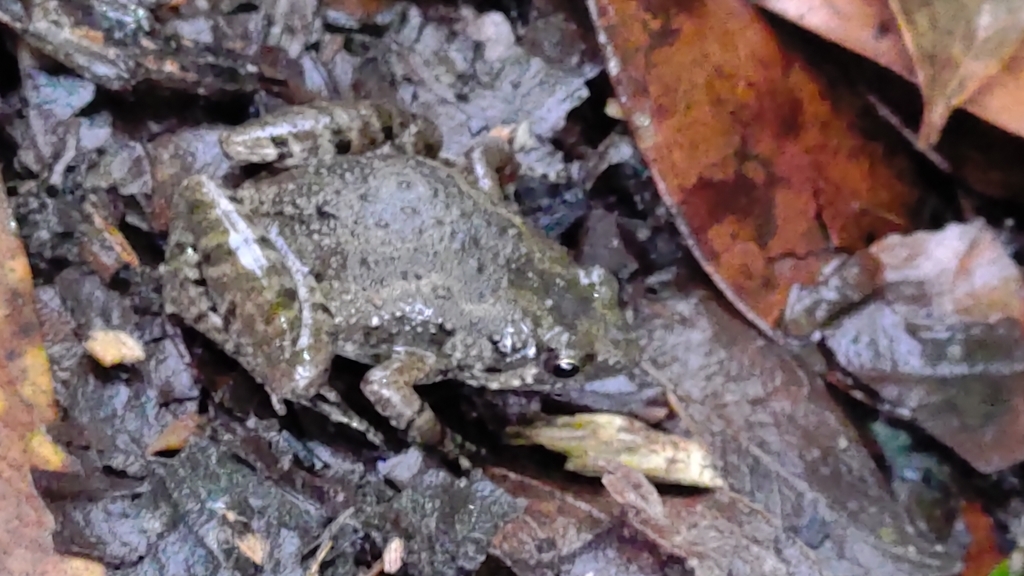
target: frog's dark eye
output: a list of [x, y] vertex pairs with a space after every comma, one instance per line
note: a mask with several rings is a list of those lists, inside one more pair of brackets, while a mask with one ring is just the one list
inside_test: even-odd
[[551, 373], [558, 378], [570, 378], [579, 373], [580, 369], [579, 365], [573, 360], [566, 358], [558, 358], [553, 361], [550, 368]]

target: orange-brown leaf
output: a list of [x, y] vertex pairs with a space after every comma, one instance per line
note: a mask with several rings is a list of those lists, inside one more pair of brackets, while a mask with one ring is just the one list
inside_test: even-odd
[[978, 503], [966, 503], [963, 508], [963, 516], [966, 526], [972, 537], [972, 541], [965, 556], [965, 566], [961, 576], [987, 576], [1003, 560], [1004, 555], [999, 552], [999, 546], [996, 540], [996, 529], [991, 518]]
[[17, 236], [6, 195], [0, 194], [0, 219], [5, 225], [0, 231], [0, 376], [0, 573], [12, 575], [75, 576], [103, 575], [103, 566], [91, 561], [61, 556], [54, 552], [51, 534], [54, 528], [53, 519], [36, 492], [29, 473], [32, 466], [60, 471], [66, 458], [62, 450], [51, 442], [42, 428], [56, 417], [49, 365], [35, 313], [31, 273], [24, 250]]
[[831, 256], [832, 247], [854, 252], [887, 233], [906, 229], [916, 192], [879, 145], [867, 140], [853, 128], [853, 116], [827, 100], [825, 87], [794, 54], [785, 52], [752, 6], [741, 0], [675, 2], [639, 2], [635, 0], [591, 0], [590, 9], [600, 34], [613, 83], [660, 193], [676, 212], [677, 221], [692, 250], [721, 289], [746, 316], [767, 331], [775, 327], [793, 283], [811, 283]]
[[199, 426], [204, 421], [203, 417], [197, 414], [189, 414], [177, 419], [164, 429], [158, 437], [150, 443], [146, 450], [147, 454], [152, 455], [160, 452], [174, 450], [179, 450], [183, 449], [194, 435]]

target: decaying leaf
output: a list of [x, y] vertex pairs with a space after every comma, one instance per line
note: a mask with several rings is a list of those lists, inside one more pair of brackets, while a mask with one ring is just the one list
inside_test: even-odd
[[[821, 576], [826, 574], [806, 548], [802, 549], [796, 538], [750, 502], [724, 490], [698, 495], [664, 495], [661, 511], [656, 505], [657, 491], [643, 475], [636, 471], [619, 465], [616, 470], [602, 477], [609, 493], [589, 493], [576, 488], [559, 490], [546, 483], [526, 478], [502, 469], [491, 469], [487, 472], [509, 492], [529, 498], [530, 503], [522, 515], [505, 526], [494, 540], [491, 551], [518, 574], [660, 574], [693, 573], [703, 576], [743, 575], [770, 576]], [[609, 513], [621, 507], [625, 512], [625, 523], [621, 514]], [[608, 503], [608, 495], [621, 504]]]
[[82, 208], [84, 222], [80, 225], [81, 237], [79, 251], [85, 262], [107, 282], [124, 266], [139, 268], [139, 258], [130, 244], [117, 227], [109, 221], [95, 201], [91, 202], [87, 201]]
[[165, 451], [181, 450], [188, 442], [195, 433], [200, 424], [204, 421], [204, 418], [198, 414], [193, 413], [179, 418], [172, 422], [170, 426], [166, 427], [157, 438], [150, 443], [146, 450], [147, 455], [153, 455]]
[[967, 223], [952, 223], [937, 231], [923, 231], [905, 235], [896, 235], [881, 239], [867, 250], [881, 263], [881, 281], [886, 285], [912, 283], [920, 285], [929, 295], [934, 312], [941, 317], [968, 322], [993, 323], [1003, 319], [1013, 319], [1024, 322], [1024, 278], [1019, 267], [1008, 252], [998, 233], [980, 218]]
[[164, 86], [206, 94], [239, 90], [253, 90], [257, 88], [258, 69], [251, 58], [228, 49], [222, 45], [197, 47], [194, 43], [169, 40], [154, 32], [155, 24], [152, 13], [131, 3], [102, 0], [90, 0], [76, 4], [53, 0], [42, 0], [31, 3], [27, 13], [19, 6], [19, 13], [15, 15], [8, 4], [0, 5], [0, 20], [8, 21], [26, 44], [66, 66], [86, 79], [112, 90], [125, 90], [144, 80], [155, 81]]
[[[860, 0], [853, 2], [846, 0], [758, 0], [757, 4], [855, 53], [862, 55], [912, 81], [918, 80], [913, 61], [905, 45], [887, 0]], [[1024, 136], [1024, 109], [1019, 104], [1019, 95], [1024, 89], [1024, 47], [1019, 46], [1007, 62], [1004, 70], [991, 77], [972, 94], [963, 105], [966, 110], [997, 127], [1018, 136]]]
[[392, 538], [388, 543], [383, 552], [381, 560], [383, 573], [388, 575], [397, 574], [403, 565], [404, 541], [400, 538]]
[[119, 364], [132, 364], [140, 362], [146, 359], [145, 351], [141, 343], [136, 340], [132, 335], [120, 330], [93, 330], [89, 334], [84, 346], [91, 356], [101, 365], [108, 368]]
[[795, 286], [791, 292], [785, 315], [781, 322], [782, 330], [790, 336], [805, 337], [835, 319], [841, 313], [886, 286], [914, 286], [926, 295], [935, 312], [951, 321], [990, 323], [1006, 318], [1024, 320], [1024, 281], [1018, 268], [996, 233], [979, 218], [967, 224], [954, 223], [937, 232], [928, 231], [885, 237], [867, 249], [847, 258], [837, 257], [830, 266], [824, 268], [818, 282], [809, 286]]
[[693, 294], [649, 304], [638, 319], [638, 331], [646, 350], [648, 372], [680, 398], [679, 407], [688, 417], [682, 420], [689, 431], [705, 442], [731, 492], [727, 497], [724, 489], [713, 492], [705, 506], [732, 520], [752, 506], [783, 529], [811, 550], [821, 573], [869, 576], [959, 575], [965, 543], [957, 531], [948, 540], [913, 529], [909, 514], [893, 497], [871, 457], [818, 378], [790, 358], [786, 349], [771, 344], [717, 304], [712, 297]]
[[324, 0], [322, 9], [327, 13], [326, 17], [331, 24], [337, 26], [345, 25], [354, 29], [367, 24], [380, 24], [390, 19], [396, 3], [392, 0]]
[[[586, 82], [601, 71], [596, 62], [577, 61], [568, 66], [557, 66], [528, 52], [515, 38], [514, 28], [506, 15], [496, 11], [480, 13], [468, 7], [451, 11], [447, 17], [458, 23], [453, 27], [428, 18], [422, 7], [406, 4], [404, 18], [390, 30], [385, 42], [378, 49], [392, 77], [382, 76], [362, 79], [356, 93], [370, 97], [396, 90], [398, 98], [409, 110], [435, 119], [443, 134], [442, 156], [461, 157], [481, 133], [495, 126], [517, 124], [532, 137], [545, 142], [564, 125], [568, 112], [583, 103], [589, 94]], [[565, 168], [544, 153], [551, 145], [518, 155], [517, 159], [525, 171], [558, 179], [565, 177], [556, 173]], [[448, 78], [451, 73], [459, 77], [456, 91]], [[423, 70], [445, 70], [442, 74], [424, 74]]]
[[[614, 466], [601, 480], [611, 496], [624, 507], [629, 524], [663, 549], [686, 558], [698, 576], [714, 576], [736, 573], [740, 574], [779, 575], [792, 573], [793, 565], [782, 560], [783, 555], [796, 553], [796, 558], [788, 557], [789, 562], [795, 561], [806, 574], [821, 573], [810, 551], [796, 543], [794, 538], [778, 538], [771, 547], [765, 546], [767, 538], [752, 536], [762, 530], [747, 529], [753, 522], [745, 521], [764, 513], [747, 500], [727, 491], [706, 498], [674, 499], [673, 514], [668, 513], [655, 487], [639, 472], [620, 465]], [[796, 549], [780, 552], [793, 544]]]
[[[494, 538], [491, 551], [518, 574], [545, 574], [558, 573], [552, 569], [559, 564], [559, 559], [573, 556], [607, 526], [612, 517], [603, 507], [575, 491], [560, 489], [552, 485], [506, 469], [489, 467], [486, 473], [503, 489], [525, 500], [527, 505], [521, 514], [504, 525]], [[545, 542], [545, 546], [540, 549], [533, 544], [537, 542]]]
[[684, 238], [709, 275], [737, 308], [766, 332], [772, 332], [784, 308], [790, 286], [811, 281], [833, 257], [832, 250], [854, 252], [887, 233], [910, 229], [909, 210], [917, 196], [904, 162], [855, 130], [854, 112], [827, 98], [827, 87], [793, 54], [785, 52], [753, 6], [740, 0], [678, 4], [638, 2], [634, 0], [591, 0], [589, 4], [616, 92], [662, 197], [673, 211]]
[[629, 417], [610, 413], [584, 413], [567, 416], [559, 416], [524, 427], [512, 427], [508, 431], [515, 443], [540, 445], [567, 456], [565, 470], [587, 475], [600, 477], [608, 472], [608, 462], [615, 462], [641, 472], [653, 481], [669, 484], [709, 488], [724, 487], [724, 482], [716, 471], [706, 449], [700, 442], [661, 432]]
[[608, 466], [608, 470], [601, 478], [601, 482], [614, 500], [628, 509], [637, 511], [649, 518], [659, 521], [665, 520], [665, 509], [661, 497], [656, 488], [641, 472], [618, 463], [612, 463]]
[[877, 242], [866, 252], [874, 263], [864, 274], [876, 281], [873, 297], [830, 323], [822, 332], [823, 341], [843, 368], [877, 392], [890, 410], [913, 420], [937, 439], [948, 445], [982, 473], [994, 472], [1024, 460], [1024, 277], [1000, 240], [998, 233], [980, 219], [967, 223], [953, 223], [940, 230], [890, 236]]
[[44, 349], [38, 321], [35, 315], [32, 279], [25, 253], [16, 233], [6, 194], [0, 194], [0, 263], [0, 340], [3, 344], [3, 352], [0, 356], [0, 526], [0, 572], [7, 574], [31, 574], [41, 576], [100, 576], [106, 573], [102, 565], [93, 561], [62, 556], [55, 553], [51, 537], [54, 527], [54, 520], [35, 491], [29, 468], [42, 465], [52, 470], [61, 470], [66, 457], [41, 428], [55, 419], [55, 409], [49, 363]]
[[263, 566], [267, 555], [267, 543], [265, 539], [253, 532], [247, 532], [240, 535], [235, 538], [235, 544], [240, 552], [258, 566]]
[[924, 113], [919, 132], [919, 145], [930, 148], [938, 141], [949, 115], [960, 106], [991, 76], [1001, 70], [1024, 38], [1024, 5], [1016, 0], [888, 0], [913, 59], [924, 103]]
[[427, 573], [448, 574], [476, 570], [487, 556], [490, 543], [500, 528], [521, 514], [526, 501], [506, 492], [497, 486], [478, 469], [459, 479], [446, 472], [422, 464], [411, 475], [401, 474], [407, 482], [399, 494], [375, 507], [357, 506], [355, 522], [383, 548], [396, 537], [403, 541], [402, 562], [409, 567], [428, 567]]
[[[971, 545], [966, 554], [966, 568], [961, 576], [985, 576], [1005, 560], [1007, 555], [1000, 553], [1000, 546], [996, 539], [996, 528], [992, 519], [979, 503], [965, 506], [965, 522], [973, 537]], [[1024, 561], [1024, 549], [1021, 549], [1020, 561]], [[1023, 563], [1020, 568], [1024, 568]]]

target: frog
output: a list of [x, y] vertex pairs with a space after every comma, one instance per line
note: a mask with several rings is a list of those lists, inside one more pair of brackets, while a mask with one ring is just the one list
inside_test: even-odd
[[230, 355], [267, 389], [279, 414], [286, 410], [284, 401], [325, 405], [339, 399], [326, 381], [335, 355], [369, 365], [359, 389], [378, 413], [412, 442], [439, 445], [447, 435], [415, 387], [450, 380], [490, 390], [556, 391], [609, 375], [626, 373], [639, 365], [640, 350], [618, 301], [618, 284], [603, 268], [578, 266], [566, 248], [530, 227], [516, 210], [501, 178], [517, 165], [508, 139], [489, 135], [470, 148], [462, 163], [438, 157], [443, 142], [436, 124], [395, 105], [363, 101], [321, 101], [285, 107], [227, 129], [220, 136], [220, 147], [234, 167], [261, 166], [262, 171], [233, 186], [201, 173], [186, 178], [171, 200], [163, 274], [165, 312], [180, 318]]

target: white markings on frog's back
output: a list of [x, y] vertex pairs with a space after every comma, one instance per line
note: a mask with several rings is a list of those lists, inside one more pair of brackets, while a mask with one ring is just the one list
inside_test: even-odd
[[242, 266], [260, 278], [265, 278], [270, 264], [259, 243], [257, 234], [219, 186], [204, 186], [204, 192], [212, 201], [219, 220], [226, 227], [228, 234], [228, 244]]
[[309, 283], [303, 280], [309, 277], [310, 271], [292, 251], [288, 244], [281, 236], [278, 229], [278, 225], [274, 223], [267, 228], [267, 235], [273, 245], [282, 254], [284, 263], [293, 279], [297, 294], [297, 300], [300, 307], [300, 327], [298, 337], [295, 344], [296, 348], [307, 348], [312, 342], [313, 317], [314, 313], [312, 307], [313, 294]]
[[432, 322], [435, 316], [435, 309], [422, 301], [413, 301], [400, 306], [400, 310], [395, 313], [396, 317], [404, 317], [408, 319], [408, 325], [413, 325]]
[[578, 271], [578, 277], [581, 284], [582, 285], [593, 289], [593, 297], [598, 298], [607, 298], [611, 296], [609, 292], [609, 276], [607, 272], [604, 268], [595, 265], [588, 268], [580, 268]]

